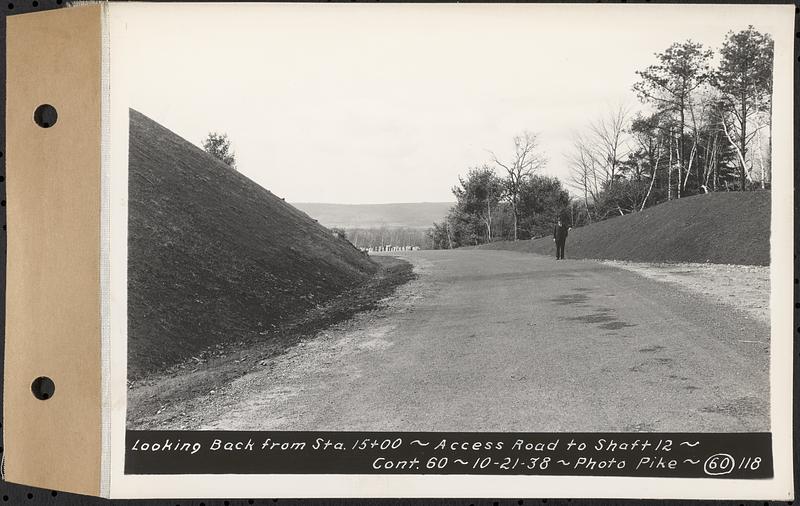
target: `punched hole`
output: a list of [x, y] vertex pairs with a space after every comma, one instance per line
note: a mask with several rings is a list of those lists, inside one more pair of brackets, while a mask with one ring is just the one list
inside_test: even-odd
[[37, 378], [32, 382], [31, 387], [32, 392], [35, 397], [40, 400], [48, 400], [54, 395], [55, 387], [54, 382], [50, 378], [42, 376]]
[[51, 104], [42, 104], [35, 109], [34, 116], [34, 120], [37, 125], [43, 128], [51, 128], [57, 121], [58, 115], [56, 110]]

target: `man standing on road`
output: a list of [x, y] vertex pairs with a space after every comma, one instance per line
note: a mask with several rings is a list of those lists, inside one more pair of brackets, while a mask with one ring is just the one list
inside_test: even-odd
[[557, 224], [555, 225], [553, 238], [556, 245], [556, 252], [557, 260], [564, 259], [564, 250], [569, 228], [563, 224], [561, 219], [559, 217]]

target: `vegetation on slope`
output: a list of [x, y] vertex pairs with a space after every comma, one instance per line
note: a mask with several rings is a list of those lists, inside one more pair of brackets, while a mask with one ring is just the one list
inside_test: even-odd
[[[674, 200], [644, 210], [571, 230], [566, 245], [566, 257], [654, 262], [687, 262], [756, 265], [770, 265], [770, 191], [713, 193]], [[554, 256], [555, 246], [551, 235], [531, 241], [498, 242], [482, 246], [486, 248], [524, 251]]]
[[128, 348], [129, 380], [188, 359], [207, 347], [229, 342], [272, 338], [275, 329], [368, 280], [377, 270], [376, 264], [345, 240], [340, 239], [303, 213], [182, 138], [139, 113], [131, 109], [129, 153]]

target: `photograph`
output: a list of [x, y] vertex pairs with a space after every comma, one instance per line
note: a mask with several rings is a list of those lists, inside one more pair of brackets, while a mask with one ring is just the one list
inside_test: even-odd
[[776, 25], [752, 8], [570, 9], [555, 5], [509, 5], [492, 9], [480, 5], [376, 6], [347, 10], [341, 5], [252, 6], [226, 10], [200, 3], [190, 9], [130, 10], [125, 20], [128, 127], [127, 222], [127, 429], [150, 431], [278, 431], [750, 433], [771, 432], [771, 257], [774, 253], [773, 173], [792, 174], [792, 165], [773, 166], [773, 107]]

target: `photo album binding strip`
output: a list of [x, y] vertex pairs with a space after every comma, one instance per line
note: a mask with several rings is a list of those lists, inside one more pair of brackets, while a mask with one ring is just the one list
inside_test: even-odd
[[100, 495], [101, 421], [101, 328], [100, 301], [101, 100], [102, 8], [98, 5], [8, 17], [6, 37], [7, 229], [6, 304], [3, 432], [4, 436], [5, 480], [34, 486], [93, 495]]

